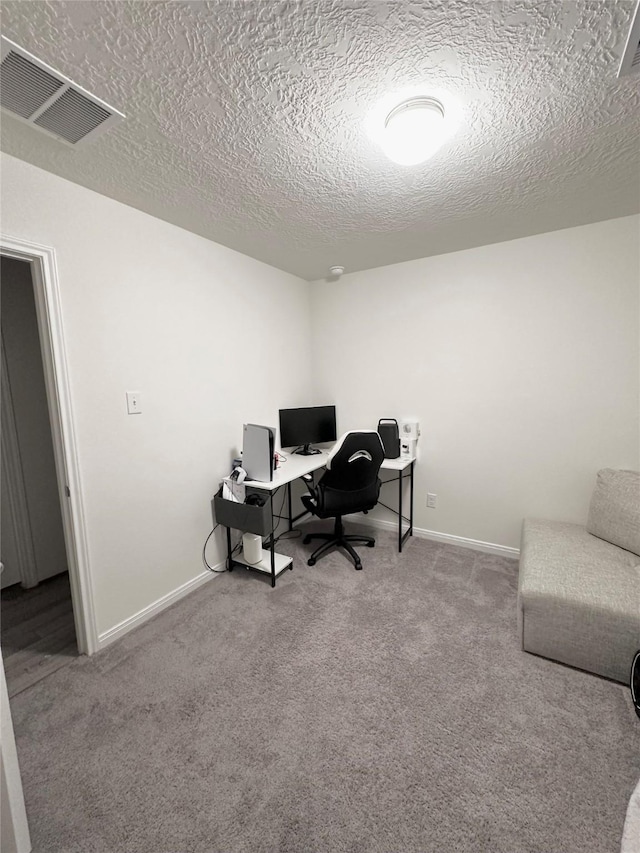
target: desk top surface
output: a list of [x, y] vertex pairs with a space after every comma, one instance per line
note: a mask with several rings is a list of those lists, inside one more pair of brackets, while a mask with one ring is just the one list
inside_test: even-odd
[[[319, 454], [307, 456], [291, 453], [285, 453], [279, 452], [282, 458], [280, 465], [273, 473], [273, 479], [269, 482], [265, 482], [253, 480], [245, 480], [244, 485], [270, 491], [274, 491], [284, 485], [323, 467], [332, 449], [332, 446], [322, 449]], [[415, 461], [416, 457], [401, 457], [394, 459], [384, 459], [381, 466], [381, 470], [403, 471]]]

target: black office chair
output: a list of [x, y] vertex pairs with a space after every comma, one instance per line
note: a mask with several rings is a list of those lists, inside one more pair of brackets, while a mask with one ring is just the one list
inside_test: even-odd
[[333, 549], [340, 547], [347, 551], [353, 560], [357, 570], [363, 569], [360, 557], [350, 543], [354, 542], [374, 547], [376, 540], [372, 537], [357, 535], [345, 535], [342, 520], [343, 515], [359, 512], [366, 512], [374, 507], [378, 500], [381, 484], [378, 471], [384, 458], [384, 450], [379, 434], [375, 431], [352, 431], [344, 434], [336, 444], [327, 460], [325, 473], [314, 487], [310, 475], [306, 479], [310, 494], [302, 496], [303, 505], [320, 519], [335, 517], [334, 533], [316, 533], [306, 535], [303, 541], [306, 545], [313, 539], [325, 540], [308, 559], [308, 565], [313, 566], [318, 559]]

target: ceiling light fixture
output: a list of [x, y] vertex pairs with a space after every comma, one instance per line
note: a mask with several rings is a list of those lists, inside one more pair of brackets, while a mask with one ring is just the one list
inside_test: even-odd
[[416, 165], [429, 159], [441, 146], [449, 135], [449, 130], [445, 121], [445, 111], [441, 102], [433, 97], [412, 97], [400, 103], [387, 115], [384, 125], [384, 131], [380, 137], [380, 145], [390, 159], [401, 165]]

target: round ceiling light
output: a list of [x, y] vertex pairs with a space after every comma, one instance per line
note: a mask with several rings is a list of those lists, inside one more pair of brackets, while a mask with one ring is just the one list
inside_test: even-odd
[[431, 97], [414, 97], [401, 102], [387, 115], [380, 141], [381, 146], [390, 159], [401, 165], [415, 165], [423, 162], [430, 158], [444, 142], [448, 135], [444, 107], [440, 101]]

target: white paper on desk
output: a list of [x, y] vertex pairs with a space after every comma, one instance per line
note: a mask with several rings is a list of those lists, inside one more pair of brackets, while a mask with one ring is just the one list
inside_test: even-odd
[[223, 478], [223, 486], [222, 497], [227, 500], [243, 503], [245, 502], [246, 494], [246, 489], [244, 484], [238, 483], [237, 480], [230, 477]]

